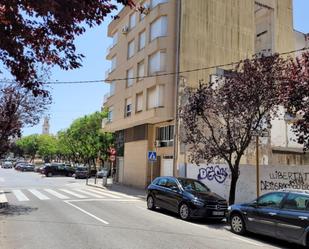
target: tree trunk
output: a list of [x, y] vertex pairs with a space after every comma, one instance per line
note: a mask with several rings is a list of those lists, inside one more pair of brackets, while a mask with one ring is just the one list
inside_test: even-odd
[[238, 169], [237, 171], [235, 170], [237, 172], [232, 171], [231, 177], [232, 177], [230, 186], [229, 201], [229, 205], [231, 205], [235, 203], [236, 188], [239, 175], [238, 177]]

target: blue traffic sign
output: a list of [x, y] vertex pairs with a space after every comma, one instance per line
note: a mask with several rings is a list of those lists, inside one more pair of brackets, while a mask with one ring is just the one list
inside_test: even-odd
[[148, 160], [151, 161], [156, 161], [157, 160], [157, 156], [155, 151], [148, 151]]

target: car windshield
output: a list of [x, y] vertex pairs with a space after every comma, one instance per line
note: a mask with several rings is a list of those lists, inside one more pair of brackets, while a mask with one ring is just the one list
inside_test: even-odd
[[86, 171], [88, 169], [80, 167], [75, 169], [77, 170], [75, 171]]
[[209, 192], [210, 190], [207, 186], [200, 182], [196, 180], [190, 179], [178, 179], [184, 190], [188, 191], [199, 192]]

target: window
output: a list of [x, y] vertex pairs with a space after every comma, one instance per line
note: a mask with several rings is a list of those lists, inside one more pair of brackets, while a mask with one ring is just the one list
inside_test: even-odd
[[143, 110], [143, 93], [141, 92], [140, 94], [139, 92], [136, 96], [136, 112], [139, 112]]
[[166, 53], [163, 51], [159, 51], [155, 53], [151, 55], [150, 54], [149, 61], [149, 73], [152, 74], [160, 72], [165, 71], [166, 64], [165, 66]]
[[179, 188], [175, 180], [171, 179], [167, 179], [166, 187], [170, 189], [175, 188], [175, 189], [179, 189]]
[[153, 8], [158, 5], [163, 3], [167, 3], [168, 0], [152, 0], [151, 4], [152, 8]]
[[168, 125], [170, 126], [161, 127], [157, 128], [156, 137], [156, 139], [162, 141], [166, 141], [173, 140], [174, 136], [174, 126], [172, 125]]
[[151, 41], [159, 37], [166, 36], [167, 34], [167, 16], [161, 16], [161, 17], [157, 19], [153, 22], [150, 25], [150, 41]]
[[133, 85], [133, 82], [134, 72], [132, 67], [131, 69], [127, 70], [127, 87], [129, 87]]
[[109, 107], [108, 116], [108, 121], [111, 122], [112, 122], [113, 118], [113, 113], [114, 107], [112, 106]]
[[129, 20], [129, 28], [132, 29], [136, 26], [136, 13], [134, 13], [130, 15]]
[[115, 70], [117, 65], [115, 64], [117, 64], [116, 57], [115, 55], [111, 60], [111, 71]]
[[117, 82], [113, 81], [112, 81], [110, 85], [110, 96], [114, 95], [115, 91], [115, 83]]
[[309, 211], [309, 197], [307, 196], [300, 195], [296, 194], [289, 194], [288, 198], [284, 201], [283, 205], [283, 209], [296, 210], [304, 210]]
[[133, 50], [135, 50], [134, 41], [135, 40], [133, 40], [129, 42], [128, 45], [128, 58], [131, 58], [134, 54], [135, 51]]
[[144, 66], [144, 61], [140, 61], [142, 62], [138, 63], [138, 67], [137, 78], [138, 76], [137, 80], [142, 80], [144, 76], [145, 67]]
[[158, 85], [151, 88], [147, 89], [147, 108], [150, 109], [158, 107], [163, 107], [164, 105], [164, 85]]
[[146, 43], [146, 35], [145, 31], [144, 31], [140, 33], [139, 36], [139, 40], [138, 49], [140, 50], [144, 48]]
[[258, 206], [267, 207], [275, 208], [279, 208], [282, 201], [285, 196], [285, 193], [270, 193], [272, 194], [267, 194], [259, 198], [257, 202], [258, 204]]
[[125, 117], [130, 117], [132, 112], [132, 98], [128, 98], [127, 100], [126, 98], [125, 105]]
[[118, 32], [117, 32], [113, 34], [112, 39], [112, 46], [114, 47], [118, 42]]
[[159, 179], [159, 180], [157, 184], [158, 185], [162, 187], [165, 187], [167, 183], [167, 179], [166, 178], [163, 178]]

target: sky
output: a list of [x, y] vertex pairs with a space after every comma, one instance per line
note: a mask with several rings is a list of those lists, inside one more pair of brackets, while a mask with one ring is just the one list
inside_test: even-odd
[[[109, 85], [105, 83], [92, 83], [90, 84], [60, 85], [53, 85], [51, 91], [53, 102], [48, 113], [50, 120], [50, 132], [55, 134], [60, 130], [68, 128], [74, 119], [100, 110], [103, 102], [103, 95], [109, 92]], [[107, 37], [107, 26], [111, 19], [109, 16], [101, 26], [90, 29], [87, 29], [86, 33], [82, 36], [77, 38], [76, 43], [77, 51], [85, 55], [81, 68], [71, 71], [63, 71], [56, 68], [52, 70], [50, 81], [70, 81], [91, 80], [104, 79], [106, 70], [110, 67], [110, 62], [105, 59], [106, 51], [107, 47], [112, 43], [111, 39]], [[294, 0], [294, 4], [293, 8], [294, 14], [294, 28], [299, 31], [309, 34], [309, 17], [308, 13], [309, 7], [309, 0]], [[23, 129], [23, 135], [27, 135], [35, 133], [41, 133], [43, 120], [39, 124], [33, 127]]]

